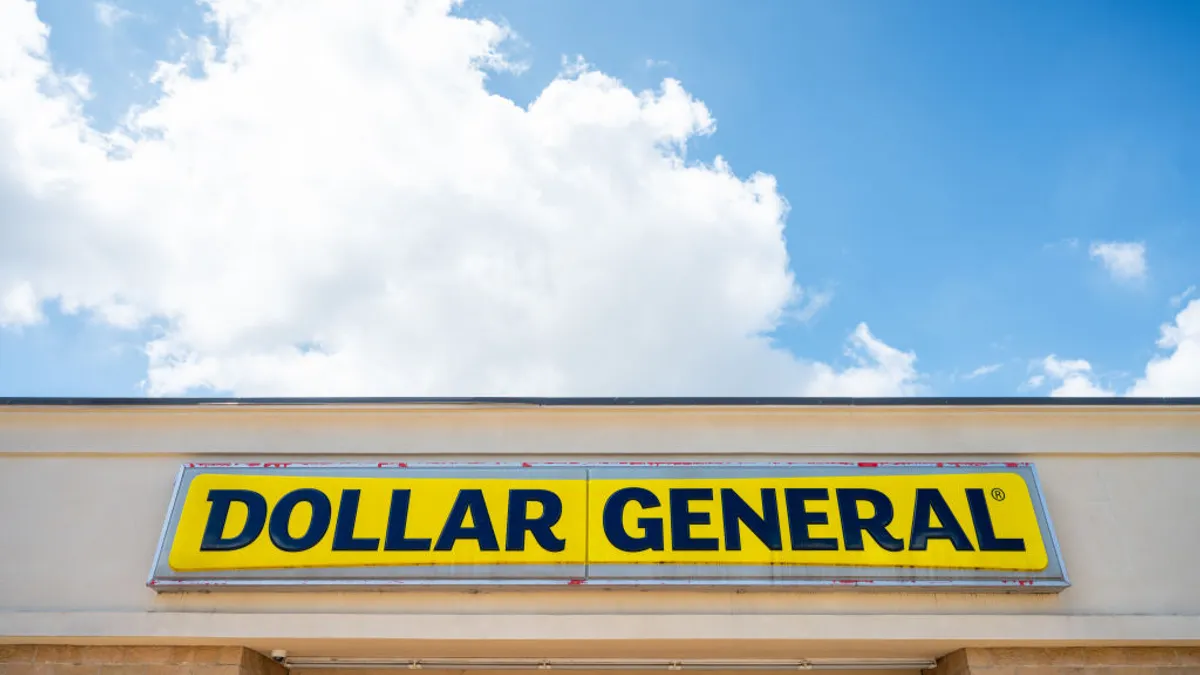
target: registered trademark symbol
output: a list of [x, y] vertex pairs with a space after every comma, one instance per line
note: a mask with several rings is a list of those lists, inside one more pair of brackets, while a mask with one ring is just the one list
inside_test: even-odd
[[1004, 491], [1000, 488], [993, 488], [990, 493], [992, 498], [996, 501], [1004, 501], [1006, 496]]

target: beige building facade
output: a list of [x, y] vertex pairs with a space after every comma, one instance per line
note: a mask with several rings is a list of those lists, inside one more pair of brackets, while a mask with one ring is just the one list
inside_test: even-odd
[[[960, 400], [938, 401], [696, 400], [78, 401], [17, 399], [0, 404], [0, 675], [252, 674], [338, 675], [350, 667], [377, 675], [402, 669], [449, 671], [513, 669], [742, 672], [832, 668], [853, 672], [1019, 675], [1038, 673], [1200, 673], [1200, 401], [1130, 401]], [[278, 463], [486, 462], [614, 464], [624, 462], [781, 463], [838, 462], [1026, 462], [1034, 465], [1071, 586], [1054, 593], [881, 589], [864, 586], [808, 588], [713, 586], [410, 587], [381, 589], [204, 589], [161, 593], [147, 585], [180, 467], [188, 463]]]

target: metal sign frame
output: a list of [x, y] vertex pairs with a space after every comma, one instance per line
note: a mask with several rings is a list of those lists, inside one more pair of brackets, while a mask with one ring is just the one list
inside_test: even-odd
[[[846, 462], [791, 463], [785, 462], [733, 463], [708, 462], [522, 463], [309, 463], [271, 462], [263, 463], [188, 463], [178, 472], [147, 585], [158, 592], [228, 589], [333, 590], [441, 587], [459, 588], [577, 586], [602, 587], [709, 587], [759, 589], [837, 589], [860, 588], [904, 591], [1057, 593], [1071, 586], [1036, 469], [1032, 463], [1002, 462]], [[747, 478], [978, 473], [992, 469], [1019, 475], [1026, 481], [1048, 558], [1046, 569], [1034, 572], [908, 567], [701, 565], [678, 564], [654, 565], [650, 575], [645, 564], [465, 565], [423, 565], [189, 572], [174, 571], [167, 563], [187, 488], [199, 473], [232, 473], [244, 475], [295, 475], [363, 477], [396, 476], [436, 478], [585, 479], [590, 477], [643, 479], [658, 478]]]

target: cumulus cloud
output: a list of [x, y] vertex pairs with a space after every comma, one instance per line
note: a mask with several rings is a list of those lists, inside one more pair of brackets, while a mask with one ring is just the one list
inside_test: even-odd
[[222, 43], [197, 40], [187, 60], [161, 64], [154, 76], [163, 94], [113, 133], [91, 128], [81, 110], [87, 79], [56, 73], [46, 48], [47, 29], [28, 0], [0, 0], [0, 277], [0, 321], [14, 326], [38, 320], [46, 300], [126, 328], [153, 322], [159, 333], [149, 344], [148, 393], [179, 394], [206, 387], [248, 395], [905, 394], [916, 388], [915, 355], [889, 347], [860, 324], [848, 341], [853, 364], [845, 369], [803, 360], [774, 345], [768, 336], [804, 296], [790, 269], [783, 235], [787, 205], [769, 174], [738, 175], [721, 159], [705, 164], [686, 158], [688, 140], [716, 130], [710, 110], [671, 78], [654, 91], [636, 92], [591, 67], [569, 68], [525, 108], [486, 89], [489, 72], [511, 67], [502, 54], [507, 30], [492, 22], [457, 16], [450, 0], [362, 0], [353, 11], [323, 0], [206, 0]]
[[1158, 345], [1161, 349], [1172, 350], [1169, 354], [1152, 359], [1147, 365], [1143, 376], [1138, 379], [1128, 393], [1134, 396], [1200, 396], [1200, 300], [1193, 300], [1175, 317], [1174, 322], [1161, 326]]
[[1100, 397], [1113, 396], [1114, 392], [1096, 384], [1090, 363], [1083, 359], [1063, 360], [1052, 354], [1043, 359], [1039, 365], [1043, 372], [1030, 378], [1027, 386], [1038, 387], [1048, 380], [1055, 385], [1049, 395], [1056, 397]]
[[41, 321], [43, 317], [36, 294], [28, 283], [19, 283], [12, 286], [0, 299], [0, 327], [9, 326], [17, 326], [36, 323]]
[[814, 364], [814, 376], [802, 393], [809, 395], [850, 396], [907, 396], [919, 393], [918, 373], [915, 368], [916, 357], [914, 353], [901, 351], [884, 343], [873, 336], [866, 324], [859, 324], [851, 338], [846, 350], [846, 355], [856, 362], [855, 366], [839, 371], [825, 364]]
[[[1127, 396], [1146, 397], [1200, 396], [1200, 299], [1195, 299], [1179, 312], [1172, 322], [1161, 326], [1157, 347], [1170, 352], [1152, 358], [1145, 367], [1144, 374], [1122, 393]], [[1090, 364], [1085, 360], [1061, 360], [1051, 354], [1038, 365], [1044, 373], [1033, 375], [1026, 385], [1037, 389], [1047, 379], [1058, 384], [1050, 395], [1057, 396], [1112, 396], [1117, 392], [1097, 384]]]
[[1092, 242], [1089, 251], [1091, 257], [1099, 260], [1113, 278], [1118, 281], [1127, 282], [1140, 280], [1145, 277], [1147, 270], [1145, 255], [1145, 245], [1140, 242]]

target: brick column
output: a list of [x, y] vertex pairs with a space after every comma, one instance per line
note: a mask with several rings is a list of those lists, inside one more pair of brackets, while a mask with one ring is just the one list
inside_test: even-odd
[[937, 668], [925, 671], [926, 675], [1191, 675], [1200, 675], [1200, 647], [1083, 647], [1079, 648], [971, 648], [955, 651], [939, 659]]
[[286, 669], [255, 651], [237, 646], [218, 647], [148, 646], [0, 645], [0, 675], [286, 675]]

